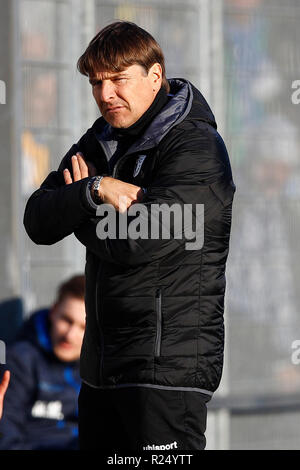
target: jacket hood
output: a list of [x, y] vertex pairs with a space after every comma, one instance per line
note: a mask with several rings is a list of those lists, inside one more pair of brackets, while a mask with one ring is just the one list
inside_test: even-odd
[[190, 86], [193, 98], [192, 106], [189, 113], [187, 117], [188, 119], [202, 121], [206, 122], [212, 126], [217, 130], [217, 124], [213, 113], [211, 109], [206, 100], [200, 91], [193, 85], [189, 82], [183, 79], [179, 79], [179, 81], [184, 82], [184, 81]]
[[48, 353], [52, 353], [52, 348], [50, 336], [49, 331], [49, 309], [45, 308], [37, 311], [33, 313], [31, 317], [25, 322], [18, 336], [17, 340], [29, 340], [38, 345], [42, 349]]
[[172, 127], [179, 124], [184, 120], [200, 120], [206, 122], [216, 128], [217, 128], [214, 116], [208, 104], [200, 91], [196, 88], [187, 80], [181, 78], [168, 80], [170, 85], [169, 101], [162, 110], [156, 117], [148, 128], [145, 136], [151, 139], [151, 135], [153, 132], [154, 143], [155, 145], [169, 132]]
[[[169, 99], [167, 103], [149, 125], [146, 130], [134, 143], [127, 151], [126, 154], [151, 148], [157, 145], [170, 130], [184, 120], [198, 120], [206, 122], [211, 125], [216, 129], [217, 125], [213, 114], [207, 102], [199, 90], [195, 87], [187, 80], [180, 78], [169, 79], [170, 88]], [[91, 126], [98, 140], [102, 140], [102, 136], [110, 134], [109, 129], [112, 129], [110, 125], [101, 117]]]

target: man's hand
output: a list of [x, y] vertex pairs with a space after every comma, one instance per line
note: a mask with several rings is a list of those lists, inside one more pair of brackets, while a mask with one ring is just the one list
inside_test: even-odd
[[99, 195], [103, 202], [107, 204], [112, 204], [116, 210], [122, 213], [126, 211], [131, 205], [138, 201], [142, 199], [143, 193], [142, 189], [138, 186], [128, 183], [122, 181], [111, 177], [104, 177], [101, 181], [99, 191]]
[[[97, 173], [95, 166], [90, 162], [84, 160], [82, 153], [78, 153], [72, 156], [72, 165], [74, 181], [75, 182], [87, 177], [95, 176]], [[73, 182], [71, 175], [68, 169], [63, 170], [64, 179], [66, 184], [72, 184]]]
[[[139, 186], [133, 185], [111, 177], [104, 177], [101, 182], [99, 190], [99, 195], [104, 203], [113, 205], [118, 212], [124, 212], [133, 204], [141, 199], [143, 195], [143, 191]], [[72, 156], [72, 166], [74, 181], [78, 181], [86, 177], [95, 176], [97, 173], [95, 166], [90, 162], [84, 160], [84, 156], [80, 153]], [[63, 173], [65, 182], [67, 184], [72, 184], [73, 182], [71, 175], [68, 169], [65, 169]]]
[[0, 384], [0, 419], [2, 418], [3, 406], [3, 402], [6, 391], [9, 383], [10, 377], [10, 373], [7, 369], [4, 373], [2, 380]]

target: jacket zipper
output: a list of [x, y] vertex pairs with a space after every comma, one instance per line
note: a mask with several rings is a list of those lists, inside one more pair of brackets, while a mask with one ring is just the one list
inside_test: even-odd
[[154, 353], [155, 357], [159, 357], [161, 353], [161, 345], [162, 325], [162, 295], [161, 290], [159, 287], [156, 291], [155, 296], [155, 302], [157, 321], [156, 330], [155, 351]]
[[102, 269], [102, 268], [101, 264], [97, 271], [96, 282], [96, 290], [95, 288], [96, 302], [95, 304], [96, 308], [96, 320], [100, 336], [100, 372], [99, 370], [100, 383], [103, 384], [103, 370], [104, 350], [104, 337], [102, 329], [100, 323], [98, 305], [98, 298], [99, 300], [98, 293], [98, 286], [100, 282], [100, 279], [99, 272], [101, 276]]
[[[104, 383], [103, 376], [104, 348], [104, 335], [101, 327], [100, 320], [100, 316], [98, 300], [99, 298], [98, 294], [101, 286], [101, 277], [103, 269], [101, 262], [97, 270], [96, 279], [95, 298], [96, 320], [97, 325], [100, 338], [100, 366], [99, 375], [100, 383], [102, 384]], [[99, 141], [95, 135], [97, 141], [101, 148], [105, 157], [105, 161], [107, 169], [107, 176], [110, 176], [110, 171], [105, 147], [100, 140]]]

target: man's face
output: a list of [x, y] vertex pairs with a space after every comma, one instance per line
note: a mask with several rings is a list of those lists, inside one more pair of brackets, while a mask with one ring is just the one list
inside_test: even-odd
[[79, 359], [84, 332], [85, 326], [85, 301], [74, 297], [68, 296], [63, 299], [60, 303], [54, 305], [50, 313], [50, 321], [51, 325], [50, 330], [50, 335], [54, 354], [62, 361], [74, 361]]
[[155, 97], [161, 86], [162, 77], [161, 72], [161, 66], [157, 63], [150, 68], [148, 74], [142, 66], [138, 65], [133, 65], [128, 67], [121, 72], [114, 73], [112, 72], [99, 72], [94, 76], [89, 78], [93, 91], [93, 95], [103, 117], [112, 127], [119, 128], [125, 128], [129, 127], [137, 121], [151, 105]]

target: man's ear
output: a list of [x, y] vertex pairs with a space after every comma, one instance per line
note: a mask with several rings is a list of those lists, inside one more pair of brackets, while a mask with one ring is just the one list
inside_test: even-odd
[[162, 68], [160, 64], [158, 63], [156, 63], [152, 65], [149, 71], [150, 75], [152, 79], [153, 87], [157, 91], [160, 89], [162, 81]]

